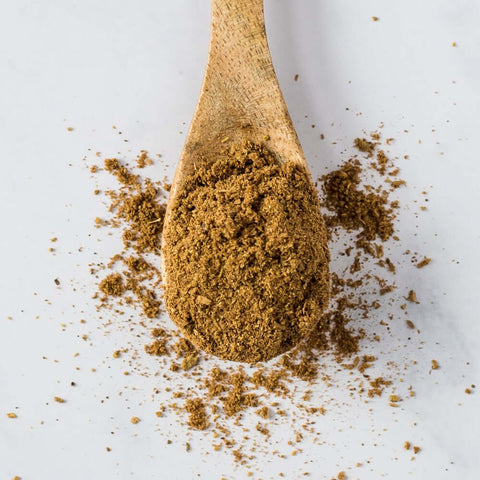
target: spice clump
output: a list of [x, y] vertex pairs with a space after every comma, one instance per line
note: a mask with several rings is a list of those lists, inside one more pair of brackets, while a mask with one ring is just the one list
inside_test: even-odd
[[316, 326], [328, 301], [329, 281], [327, 236], [316, 191], [304, 169], [294, 162], [281, 163], [263, 146], [246, 141], [221, 153], [210, 163], [205, 162], [187, 177], [172, 207], [170, 221], [166, 224], [163, 243], [167, 283], [165, 287], [166, 305], [171, 317], [189, 339], [200, 348], [219, 357], [237, 361], [251, 362], [268, 360], [292, 348]]
[[358, 237], [360, 241], [372, 241], [378, 237], [384, 242], [392, 236], [394, 230], [393, 223], [393, 210], [389, 205], [387, 192], [363, 191], [360, 187], [361, 180], [360, 175], [362, 171], [361, 164], [358, 160], [349, 160], [343, 164], [341, 168], [322, 177], [323, 183], [322, 189], [325, 195], [325, 205], [333, 214], [327, 216], [326, 220], [330, 228], [340, 224], [347, 229], [359, 231]]

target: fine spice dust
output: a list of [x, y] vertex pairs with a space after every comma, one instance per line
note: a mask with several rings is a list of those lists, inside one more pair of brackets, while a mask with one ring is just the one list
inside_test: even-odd
[[[358, 396], [367, 402], [381, 396], [393, 408], [415, 394], [410, 385], [401, 396], [397, 391], [404, 366], [379, 367], [375, 353], [383, 332], [367, 333], [363, 325], [379, 325], [388, 336], [392, 321], [408, 314], [406, 300], [413, 305], [419, 302], [410, 287], [398, 293], [402, 306], [394, 303], [396, 264], [387, 254], [391, 242], [399, 241], [394, 224], [399, 201], [391, 198], [404, 182], [398, 179], [399, 170], [381, 147], [380, 134], [374, 133], [353, 143], [362, 159], [356, 155], [318, 180], [329, 245], [335, 251], [331, 265], [329, 304], [315, 323], [325, 305], [328, 279], [326, 234], [317, 210], [319, 202], [303, 171], [289, 164], [277, 164], [267, 148], [249, 143], [227, 149], [209, 170], [204, 168], [191, 177], [176, 215], [184, 214], [183, 222], [176, 218], [177, 237], [191, 241], [191, 252], [167, 238], [168, 247], [175, 247], [172, 262], [194, 261], [200, 278], [184, 275], [190, 282], [168, 275], [167, 301], [178, 310], [180, 331], [163, 314], [160, 265], [161, 239], [169, 185], [133, 172], [153, 164], [146, 151], [141, 152], [134, 167], [112, 158], [91, 170], [96, 176], [106, 172], [116, 178], [119, 186], [103, 193], [108, 205], [107, 219], [96, 218], [95, 227], [121, 233], [124, 248], [105, 264], [91, 265], [91, 273], [99, 279], [96, 295], [99, 311], [110, 309], [112, 318], [106, 325], [123, 324], [146, 342], [145, 352], [139, 352], [132, 338], [111, 357], [127, 363], [140, 375], [149, 375], [147, 367], [138, 362], [145, 354], [153, 355], [156, 364], [154, 398], [159, 400], [153, 416], [159, 420], [176, 414], [186, 427], [187, 452], [195, 448], [194, 431], [211, 436], [213, 451], [228, 450], [237, 463], [251, 469], [259, 455], [286, 458], [285, 447], [295, 454], [301, 452], [302, 440], [322, 444], [320, 420], [337, 400], [328, 394], [336, 375], [348, 374], [345, 387], [352, 397]], [[209, 324], [220, 314], [218, 291], [224, 292], [228, 284], [237, 289], [239, 324], [246, 318], [251, 322], [279, 322], [279, 338], [268, 338], [259, 350], [232, 324], [228, 326], [230, 336], [240, 332], [240, 338], [223, 338], [219, 327]], [[248, 290], [248, 278], [243, 278], [239, 266], [249, 264], [252, 274], [263, 272], [257, 287], [276, 291], [283, 309], [292, 304], [287, 318], [280, 319], [277, 311], [265, 312], [256, 294]], [[297, 344], [269, 362], [251, 365], [222, 361], [196, 348], [190, 339], [209, 351], [224, 357], [253, 361], [274, 356]], [[297, 311], [302, 297], [309, 298], [298, 276], [300, 272], [317, 288], [304, 312]], [[202, 246], [202, 238], [227, 262], [225, 273]], [[210, 336], [206, 341], [192, 334], [194, 324], [205, 320]], [[132, 328], [133, 317], [124, 314], [134, 308], [144, 332]], [[297, 231], [281, 231], [281, 221], [289, 216]], [[272, 434], [279, 425], [291, 435], [274, 441]], [[314, 245], [301, 237], [312, 229], [318, 244]], [[275, 275], [289, 280], [292, 292], [283, 288], [285, 279], [277, 285]], [[301, 321], [307, 325], [290, 333], [287, 328]], [[244, 254], [238, 258], [238, 242], [245, 242]], [[275, 308], [270, 294], [264, 308]], [[231, 341], [239, 350], [238, 357], [228, 346]], [[321, 395], [314, 393], [317, 384], [323, 385]], [[287, 270], [278, 271], [281, 259]], [[413, 269], [419, 261], [413, 253]], [[179, 300], [180, 296], [187, 297], [183, 306]], [[337, 478], [348, 478], [342, 470]], [[307, 217], [314, 225], [303, 224]], [[252, 328], [250, 335], [259, 338]], [[267, 230], [274, 235], [261, 235]], [[306, 217], [297, 214], [306, 211]]]
[[240, 146], [233, 146], [220, 153], [213, 163], [202, 163], [185, 181], [173, 207], [163, 243], [167, 279], [165, 301], [170, 316], [190, 340], [201, 349], [224, 359], [248, 362], [265, 361], [289, 350], [315, 328], [328, 301], [329, 281], [327, 236], [322, 217], [317, 193], [307, 173], [294, 162], [279, 163], [266, 147], [247, 142]]

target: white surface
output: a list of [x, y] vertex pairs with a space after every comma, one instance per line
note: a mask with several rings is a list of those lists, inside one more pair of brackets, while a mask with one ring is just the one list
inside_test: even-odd
[[[81, 158], [98, 150], [107, 155], [143, 148], [162, 155], [172, 167], [180, 153], [200, 88], [208, 46], [209, 6], [207, 0], [143, 1], [2, 0], [0, 22], [0, 213], [2, 221], [0, 240], [0, 477], [5, 480], [19, 474], [24, 480], [128, 479], [245, 478], [245, 470], [235, 468], [226, 454], [200, 455], [212, 440], [194, 435], [192, 453], [184, 453], [184, 429], [173, 416], [157, 422], [151, 392], [161, 383], [159, 378], [121, 375], [128, 366], [106, 360], [124, 341], [125, 331], [105, 336], [90, 298], [95, 284], [87, 271], [90, 261], [105, 262], [118, 245], [118, 239], [99, 242], [91, 234], [93, 220], [104, 207], [91, 193], [94, 186]], [[477, 479], [479, 474], [480, 390], [468, 397], [463, 390], [472, 383], [480, 385], [479, 273], [480, 260], [478, 112], [480, 108], [480, 3], [439, 0], [389, 2], [377, 0], [266, 0], [267, 28], [276, 70], [288, 105], [314, 175], [340, 163], [353, 138], [384, 123], [383, 135], [397, 139], [390, 152], [410, 159], [399, 164], [409, 185], [402, 191], [401, 246], [432, 257], [432, 264], [421, 272], [404, 267], [396, 280], [399, 286], [414, 288], [422, 302], [410, 315], [422, 333], [411, 342], [393, 334], [381, 348], [411, 365], [405, 376], [418, 395], [415, 399], [394, 410], [383, 400], [369, 406], [350, 398], [340, 386], [333, 391], [345, 409], [334, 408], [321, 421], [325, 445], [303, 444], [304, 452], [280, 464], [260, 455], [253, 478], [274, 478], [282, 470], [287, 478], [300, 478], [308, 470], [312, 479], [329, 479], [344, 469], [350, 479]], [[423, 448], [413, 463], [402, 447], [407, 438]], [[416, 215], [424, 189], [428, 190], [428, 211]], [[438, 359], [442, 369], [429, 374], [430, 359]], [[55, 257], [48, 250], [52, 236], [58, 236]], [[51, 402], [55, 394], [69, 400], [62, 405]], [[143, 418], [138, 426], [128, 423], [132, 414]], [[172, 432], [172, 445], [157, 430]], [[9, 420], [5, 413], [16, 411], [19, 419]], [[57, 276], [63, 282], [58, 290], [53, 281]], [[290, 437], [289, 431], [277, 431], [277, 436]], [[88, 332], [88, 343], [79, 337]], [[359, 460], [364, 466], [350, 469]]]

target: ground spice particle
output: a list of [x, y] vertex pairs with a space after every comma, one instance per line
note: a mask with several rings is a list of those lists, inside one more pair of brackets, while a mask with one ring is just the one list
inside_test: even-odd
[[160, 301], [156, 300], [155, 295], [152, 291], [148, 291], [147, 295], [140, 294], [139, 297], [141, 301], [142, 310], [148, 318], [155, 318], [159, 315], [160, 311], [160, 305], [161, 305]]
[[414, 290], [410, 290], [406, 299], [407, 300], [413, 303], [419, 304], [420, 303], [417, 299], [417, 298], [416, 294]]
[[187, 399], [185, 407], [186, 412], [189, 414], [188, 423], [193, 428], [200, 430], [204, 430], [208, 428], [209, 424], [205, 406], [204, 401], [200, 398], [195, 398], [191, 399]]
[[140, 418], [135, 416], [133, 416], [130, 420], [131, 423], [134, 424], [138, 424], [140, 422]]
[[293, 376], [297, 377], [305, 381], [309, 381], [315, 379], [318, 373], [318, 366], [315, 358], [310, 355], [306, 354], [302, 352], [303, 354], [298, 362], [296, 359], [286, 355], [281, 359], [281, 363], [285, 368], [291, 372]]
[[66, 401], [66, 400], [60, 397], [56, 396], [55, 395], [54, 400], [55, 402], [60, 403], [65, 403]]
[[359, 339], [347, 326], [350, 320], [346, 317], [344, 308], [340, 305], [339, 308], [328, 314], [329, 322], [332, 327], [330, 333], [330, 339], [335, 346], [337, 351], [345, 355], [356, 353], [358, 350], [358, 343]]
[[264, 435], [268, 437], [270, 436], [270, 432], [266, 426], [261, 424], [262, 423], [257, 423], [256, 427], [255, 427], [257, 431]]
[[109, 192], [112, 202], [111, 209], [115, 211], [118, 220], [123, 220], [130, 226], [124, 230], [123, 237], [125, 246], [134, 248], [138, 253], [155, 252], [160, 252], [160, 237], [162, 230], [165, 211], [165, 206], [159, 202], [159, 191], [150, 180], [146, 179], [142, 184], [138, 178], [125, 167], [120, 165], [118, 159], [105, 159], [105, 166], [106, 170], [116, 176], [118, 180], [125, 188], [119, 192]]
[[261, 416], [262, 418], [267, 419], [269, 416], [269, 408], [265, 406], [256, 411], [257, 415]]
[[244, 407], [254, 407], [258, 406], [258, 400], [256, 395], [251, 393], [246, 393], [246, 383], [248, 379], [242, 368], [241, 367], [238, 371], [230, 376], [229, 382], [232, 386], [226, 397], [222, 398], [224, 411], [227, 416], [233, 416], [246, 408]]
[[426, 266], [431, 263], [431, 258], [426, 257], [421, 261], [418, 263], [417, 263], [416, 267], [420, 269]]
[[432, 359], [431, 362], [431, 368], [432, 370], [436, 370], [440, 368], [438, 361], [434, 359]]
[[9, 412], [8, 414], [7, 412], [7, 417], [11, 419], [14, 419], [18, 417], [15, 413], [11, 412]]
[[154, 340], [151, 344], [147, 345], [146, 344], [144, 348], [145, 350], [149, 355], [159, 356], [163, 356], [168, 354], [167, 343], [167, 339], [165, 338], [161, 338], [163, 339], [158, 339]]
[[370, 154], [368, 156], [372, 156], [375, 150], [376, 144], [373, 142], [371, 142], [364, 138], [359, 138], [359, 137], [354, 140], [354, 145], [359, 151]]
[[189, 370], [198, 364], [199, 359], [198, 355], [193, 354], [188, 356], [183, 360], [181, 364], [181, 368], [185, 371]]
[[[256, 387], [261, 387], [265, 388], [268, 392], [273, 393], [284, 393], [287, 389], [283, 381], [286, 380], [286, 372], [285, 368], [278, 369], [274, 369], [267, 371], [261, 368], [252, 374], [251, 381]], [[280, 364], [283, 364], [283, 356], [279, 361]]]
[[411, 446], [411, 443], [409, 441], [405, 441], [404, 444], [404, 449], [406, 450], [410, 450]]
[[391, 181], [390, 184], [393, 189], [399, 188], [404, 185], [406, 185], [406, 182], [403, 180], [394, 180], [396, 181]]
[[378, 171], [380, 175], [385, 175], [386, 173], [387, 168], [390, 161], [389, 159], [383, 150], [379, 150], [376, 155], [376, 163], [371, 164], [374, 169]]
[[382, 377], [377, 377], [376, 379], [369, 382], [369, 383], [371, 387], [368, 392], [368, 396], [370, 397], [381, 396], [385, 387], [391, 385], [391, 381], [387, 380], [386, 380]]
[[329, 286], [327, 237], [316, 192], [305, 171], [292, 162], [279, 163], [266, 148], [250, 142], [222, 151], [211, 164], [198, 167], [184, 182], [183, 189], [172, 208], [171, 218], [163, 238], [165, 264], [168, 280], [165, 290], [166, 305], [171, 317], [189, 339], [203, 350], [225, 359], [248, 362], [268, 360], [292, 348], [315, 327], [327, 302]]
[[140, 155], [137, 156], [137, 168], [141, 168], [140, 169], [144, 168], [148, 165], [152, 165], [152, 161], [148, 156], [148, 152], [144, 150], [142, 150], [140, 154]]
[[395, 216], [393, 210], [389, 205], [387, 192], [376, 193], [372, 191], [368, 192], [361, 189], [360, 184], [361, 163], [357, 160], [351, 159], [343, 164], [339, 169], [322, 177], [323, 183], [322, 187], [324, 195], [324, 205], [332, 213], [325, 217], [328, 226], [333, 227], [340, 225], [347, 230], [359, 230], [357, 246], [361, 246], [375, 257], [375, 252], [370, 243], [378, 237], [383, 241], [388, 240], [393, 234], [394, 229], [393, 222]]
[[116, 273], [110, 274], [101, 281], [99, 285], [99, 290], [104, 294], [108, 296], [121, 296], [126, 290], [126, 288], [122, 274]]
[[198, 353], [196, 349], [193, 345], [193, 344], [183, 337], [181, 337], [173, 347], [175, 352], [176, 352], [177, 358], [183, 357], [185, 358], [192, 355], [198, 355]]

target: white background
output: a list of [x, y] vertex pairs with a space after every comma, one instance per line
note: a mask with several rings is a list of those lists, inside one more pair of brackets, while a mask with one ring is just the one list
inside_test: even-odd
[[[203, 455], [212, 439], [194, 434], [192, 452], [185, 454], [184, 429], [174, 415], [157, 421], [151, 393], [159, 378], [121, 375], [128, 365], [110, 361], [111, 353], [129, 341], [127, 330], [106, 336], [91, 299], [95, 280], [87, 273], [90, 261], [105, 262], [120, 244], [115, 238], [98, 241], [91, 224], [104, 207], [92, 193], [94, 184], [82, 159], [96, 152], [133, 158], [140, 148], [162, 154], [171, 174], [182, 147], [201, 84], [208, 46], [209, 1], [101, 0], [0, 0], [0, 479], [19, 475], [26, 480], [142, 479], [245, 478], [246, 470], [234, 467], [230, 456], [223, 453]], [[390, 154], [410, 158], [399, 163], [408, 186], [401, 191], [401, 252], [409, 248], [434, 259], [425, 270], [400, 268], [397, 297], [414, 287], [422, 303], [409, 314], [422, 333], [396, 347], [405, 336], [403, 323], [384, 349], [410, 365], [404, 380], [416, 391], [416, 397], [393, 412], [386, 399], [368, 405], [351, 399], [341, 385], [335, 391], [337, 402], [322, 420], [323, 445], [303, 445], [303, 453], [282, 462], [259, 454], [252, 478], [276, 478], [281, 470], [287, 478], [301, 478], [305, 470], [314, 479], [329, 479], [344, 469], [349, 479], [479, 479], [480, 390], [469, 396], [463, 390], [473, 383], [479, 385], [480, 335], [479, 323], [480, 199], [479, 119], [480, 103], [480, 2], [473, 0], [386, 1], [382, 0], [266, 0], [266, 22], [274, 63], [284, 95], [314, 176], [346, 159], [354, 137], [383, 125], [383, 136], [396, 138]], [[422, 447], [414, 462], [403, 448], [406, 439]], [[419, 211], [423, 190], [428, 191], [428, 211]], [[47, 251], [52, 237], [58, 236], [55, 255]], [[163, 178], [165, 168], [149, 169], [149, 175]], [[429, 373], [431, 358], [438, 359], [441, 369]], [[132, 414], [143, 418], [138, 426], [128, 423]], [[65, 405], [52, 402], [54, 394], [67, 398]], [[18, 419], [7, 419], [6, 412], [16, 411]], [[52, 279], [60, 278], [60, 289]]]

